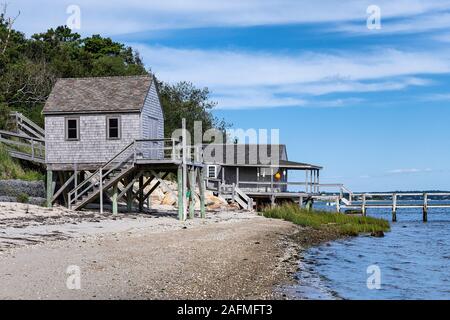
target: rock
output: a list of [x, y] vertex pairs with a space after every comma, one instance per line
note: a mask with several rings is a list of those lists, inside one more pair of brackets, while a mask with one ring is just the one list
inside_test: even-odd
[[376, 232], [372, 232], [371, 235], [372, 237], [376, 237], [380, 238], [385, 236], [383, 231], [374, 231]]
[[211, 210], [224, 209], [228, 209], [229, 207], [228, 203], [223, 199], [215, 196], [211, 194], [206, 194], [208, 195], [205, 195], [206, 206]]
[[211, 194], [206, 194], [205, 197], [206, 202], [208, 205], [211, 204], [216, 204], [227, 205], [227, 202], [223, 199], [215, 196]]
[[152, 196], [156, 198], [160, 201], [162, 201], [165, 195], [165, 194], [161, 189], [157, 188], [153, 193]]
[[[26, 203], [34, 205], [42, 206], [46, 203], [46, 199], [45, 198], [37, 197], [29, 197], [28, 202]], [[17, 198], [18, 197], [10, 196], [0, 196], [0, 202], [19, 202]]]
[[227, 206], [231, 209], [240, 209], [240, 207], [238, 203], [237, 202], [235, 203], [231, 203]]
[[167, 205], [172, 206], [176, 204], [177, 200], [177, 199], [171, 192], [167, 192], [169, 193], [166, 193], [162, 201], [161, 202], [162, 205]]
[[158, 188], [152, 192], [151, 197], [151, 201], [152, 205], [160, 205], [162, 202], [165, 196], [165, 193], [159, 188]]
[[26, 194], [30, 197], [41, 198], [45, 198], [46, 196], [45, 190], [45, 186], [43, 181], [33, 181], [11, 180], [0, 180], [0, 196], [11, 197], [17, 197], [22, 194]]

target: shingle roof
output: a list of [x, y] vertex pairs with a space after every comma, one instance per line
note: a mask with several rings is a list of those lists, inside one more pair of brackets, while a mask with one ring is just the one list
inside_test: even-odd
[[[272, 164], [276, 166], [282, 166], [296, 169], [304, 169], [308, 168], [315, 169], [323, 169], [320, 166], [298, 162], [288, 161], [286, 146], [282, 144], [273, 145], [261, 144], [226, 144], [222, 145], [218, 144], [208, 145], [222, 152], [222, 157], [216, 156], [216, 155], [211, 148], [210, 150], [212, 154], [212, 159], [208, 159], [209, 153], [207, 150], [204, 154], [206, 164], [207, 163], [215, 163], [227, 166], [269, 166], [268, 163], [261, 158], [267, 156]], [[206, 151], [207, 144], [203, 146]]]
[[[205, 152], [204, 156], [207, 157], [209, 154], [207, 147], [211, 147], [215, 149], [209, 149], [212, 153], [212, 158], [218, 163], [229, 165], [234, 165], [261, 164], [265, 161], [260, 156], [266, 156], [270, 159], [277, 160], [287, 160], [286, 149], [285, 145], [250, 144], [209, 144], [204, 145]], [[210, 162], [208, 158], [204, 161]], [[272, 151], [276, 152], [273, 155]], [[222, 157], [219, 156], [221, 152]], [[217, 153], [213, 152], [217, 150]]]
[[[233, 166], [268, 167], [272, 165], [282, 167], [293, 169], [317, 169], [321, 171], [322, 167], [317, 165], [299, 162], [289, 161], [288, 162], [287, 155], [286, 145], [282, 144], [211, 144], [205, 144], [202, 148], [206, 151], [203, 156], [206, 163], [214, 163], [226, 166]], [[222, 153], [222, 157], [216, 156], [212, 149], [207, 150], [208, 145]], [[267, 157], [270, 159], [270, 165], [260, 157]], [[210, 152], [212, 159], [208, 159]]]
[[139, 112], [142, 108], [153, 79], [153, 77], [148, 75], [142, 76], [107, 77], [85, 78], [64, 78], [57, 81], [47, 101], [43, 110], [43, 114], [86, 113], [105, 112]]

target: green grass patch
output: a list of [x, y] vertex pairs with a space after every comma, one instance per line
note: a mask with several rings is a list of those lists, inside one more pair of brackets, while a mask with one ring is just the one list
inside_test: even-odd
[[22, 180], [31, 181], [44, 180], [44, 175], [40, 172], [32, 170], [22, 168], [19, 162], [13, 159], [9, 154], [4, 145], [0, 143], [0, 179], [4, 180], [13, 179], [18, 179]]
[[310, 227], [316, 229], [326, 229], [337, 232], [342, 235], [347, 236], [355, 236], [364, 233], [370, 233], [385, 232], [390, 230], [390, 225], [388, 221], [371, 217], [353, 216], [347, 215], [340, 213], [332, 213], [324, 211], [313, 210], [309, 211], [293, 204], [289, 204], [272, 208], [268, 208], [263, 211], [262, 215], [268, 218], [282, 219], [304, 227]]

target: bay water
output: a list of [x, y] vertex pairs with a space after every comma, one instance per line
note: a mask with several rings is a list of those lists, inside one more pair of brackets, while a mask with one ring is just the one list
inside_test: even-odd
[[[300, 265], [301, 272], [297, 274], [298, 284], [289, 290], [299, 298], [310, 299], [444, 299], [450, 299], [450, 209], [437, 208], [429, 210], [427, 223], [422, 222], [422, 211], [418, 209], [398, 209], [396, 223], [391, 223], [391, 230], [382, 238], [363, 236], [335, 241], [312, 248], [302, 254]], [[391, 220], [391, 209], [368, 209], [367, 214], [371, 216]]]

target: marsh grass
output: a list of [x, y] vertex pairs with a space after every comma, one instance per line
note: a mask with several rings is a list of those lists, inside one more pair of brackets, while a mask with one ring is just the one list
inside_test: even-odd
[[385, 232], [390, 230], [390, 225], [388, 221], [371, 217], [353, 216], [340, 213], [332, 213], [324, 211], [313, 210], [309, 211], [293, 204], [288, 204], [281, 206], [272, 208], [268, 208], [263, 211], [262, 215], [268, 218], [282, 219], [304, 227], [310, 227], [316, 229], [326, 229], [337, 232], [342, 235], [347, 236], [354, 236], [365, 233], [370, 233]]

